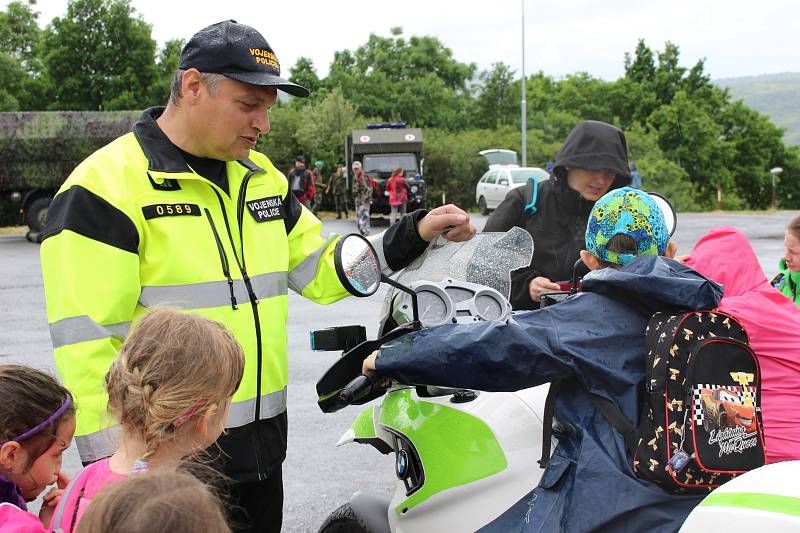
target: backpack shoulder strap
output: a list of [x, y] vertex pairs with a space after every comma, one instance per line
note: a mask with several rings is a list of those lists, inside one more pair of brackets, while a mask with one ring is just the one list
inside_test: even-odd
[[524, 212], [532, 215], [536, 213], [537, 211], [536, 203], [538, 195], [538, 184], [534, 177], [529, 177], [525, 185], [525, 190], [524, 199], [526, 203], [524, 208]]
[[68, 502], [70, 499], [71, 495], [77, 491], [82, 491], [86, 483], [86, 478], [85, 474], [88, 468], [88, 465], [77, 474], [68, 485], [62, 494], [58, 505], [52, 519], [53, 528], [54, 533], [64, 533], [64, 530], [61, 525]]
[[612, 426], [622, 435], [625, 441], [626, 449], [632, 457], [638, 445], [639, 436], [637, 429], [628, 420], [614, 403], [603, 397], [589, 392], [589, 397], [595, 406]]
[[550, 383], [548, 393], [546, 397], [542, 421], [543, 425], [542, 444], [542, 455], [538, 462], [541, 468], [545, 468], [549, 461], [551, 453], [551, 445], [552, 441], [554, 408], [555, 401], [564, 380], [559, 380]]

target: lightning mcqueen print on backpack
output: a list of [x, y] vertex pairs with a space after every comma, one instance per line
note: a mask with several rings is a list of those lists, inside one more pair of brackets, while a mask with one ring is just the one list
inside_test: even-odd
[[761, 466], [765, 463], [765, 456], [761, 412], [761, 376], [757, 358], [749, 346], [746, 331], [734, 317], [717, 311], [703, 311], [673, 314], [657, 313], [650, 319], [646, 333], [647, 359], [644, 407], [637, 432], [639, 438], [633, 459], [633, 467], [637, 476], [655, 482], [670, 493], [708, 492], [742, 473]]

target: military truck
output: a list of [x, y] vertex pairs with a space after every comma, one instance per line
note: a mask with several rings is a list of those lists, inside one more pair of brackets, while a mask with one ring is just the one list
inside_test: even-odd
[[345, 147], [345, 157], [351, 185], [353, 180], [352, 161], [360, 161], [364, 171], [376, 181], [377, 185], [371, 209], [371, 214], [382, 214], [386, 215], [390, 214], [389, 195], [386, 185], [394, 170], [399, 167], [403, 169], [408, 191], [408, 210], [425, 209], [427, 204], [427, 186], [423, 179], [422, 132], [420, 128], [406, 128], [404, 123], [368, 124], [366, 130], [355, 130], [346, 136]]
[[134, 122], [141, 116], [141, 111], [87, 112], [53, 111], [49, 112], [36, 112], [0, 113], [0, 196], [9, 196], [19, 207], [21, 220], [30, 228], [28, 239], [35, 241], [43, 226], [49, 205], [58, 189], [76, 166], [89, 155], [114, 139], [130, 131]]

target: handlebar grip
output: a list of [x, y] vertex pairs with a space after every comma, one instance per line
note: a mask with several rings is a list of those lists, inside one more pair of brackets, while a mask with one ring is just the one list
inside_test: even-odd
[[341, 391], [339, 397], [341, 401], [348, 405], [372, 393], [377, 383], [376, 375], [372, 371], [366, 374], [362, 374], [349, 382]]

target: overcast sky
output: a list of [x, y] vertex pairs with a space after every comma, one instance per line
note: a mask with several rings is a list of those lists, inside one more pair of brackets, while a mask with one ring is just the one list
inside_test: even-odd
[[[680, 46], [682, 65], [690, 66], [705, 56], [707, 73], [716, 78], [800, 71], [800, 0], [668, 0], [548, 0], [525, 0], [525, 71], [529, 74], [539, 70], [556, 77], [582, 70], [611, 81], [622, 75], [624, 52], [634, 50], [638, 39], [643, 37], [652, 49], [661, 49], [667, 39]], [[371, 32], [386, 37], [392, 26], [402, 26], [405, 35], [432, 35], [438, 37], [461, 62], [475, 62], [481, 70], [500, 60], [510, 65], [519, 75], [522, 64], [521, 0], [494, 0], [487, 2], [463, 0], [297, 0], [291, 1], [193, 0], [132, 0], [133, 7], [153, 29], [153, 36], [160, 45], [170, 38], [189, 38], [197, 29], [230, 17], [258, 29], [273, 47], [286, 74], [299, 56], [311, 57], [321, 78], [326, 74], [335, 50], [354, 49], [365, 42]], [[38, 0], [39, 22], [44, 27], [54, 16], [64, 16], [66, 0]]]

